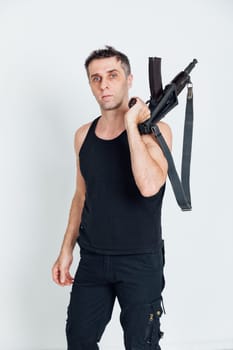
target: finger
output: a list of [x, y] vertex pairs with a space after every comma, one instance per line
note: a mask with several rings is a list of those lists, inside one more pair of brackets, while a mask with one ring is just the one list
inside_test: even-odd
[[54, 267], [52, 270], [52, 277], [53, 281], [57, 284], [59, 284], [59, 271], [58, 267]]
[[68, 271], [66, 275], [66, 280], [68, 284], [72, 284], [74, 280], [74, 279], [70, 274]]
[[73, 281], [68, 281], [68, 280], [62, 285], [65, 286], [69, 286], [73, 284]]
[[61, 268], [61, 272], [60, 281], [62, 284], [67, 284], [65, 283], [73, 281], [73, 277], [70, 274], [69, 269], [65, 268]]
[[60, 282], [63, 286], [65, 284], [66, 280], [66, 271], [63, 269], [61, 269], [60, 276]]

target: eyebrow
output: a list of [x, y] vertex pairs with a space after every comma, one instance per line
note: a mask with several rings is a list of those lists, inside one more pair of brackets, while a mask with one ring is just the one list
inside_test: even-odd
[[[119, 70], [115, 69], [111, 69], [106, 72], [108, 73], [119, 72]], [[98, 76], [102, 75], [98, 73], [95, 73], [91, 75], [90, 78], [97, 76]]]

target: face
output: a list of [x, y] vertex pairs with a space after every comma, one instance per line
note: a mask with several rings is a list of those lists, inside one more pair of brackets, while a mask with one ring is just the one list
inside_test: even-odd
[[116, 57], [109, 57], [111, 58], [96, 59], [90, 62], [88, 69], [89, 82], [93, 93], [100, 107], [103, 111], [118, 109], [128, 103], [128, 91], [131, 86], [132, 82], [132, 75], [127, 76], [123, 68], [122, 69], [121, 61], [116, 59]]

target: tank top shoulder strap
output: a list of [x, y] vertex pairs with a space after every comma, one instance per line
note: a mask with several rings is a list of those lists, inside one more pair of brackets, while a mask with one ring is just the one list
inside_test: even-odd
[[86, 137], [86, 139], [95, 132], [95, 128], [98, 121], [100, 117], [101, 116], [99, 116], [95, 118], [92, 122], [88, 130]]
[[85, 147], [89, 142], [93, 142], [90, 140], [92, 140], [95, 132], [95, 128], [99, 118], [101, 117], [99, 116], [95, 118], [92, 122], [87, 132], [86, 136], [80, 149], [79, 154], [83, 151], [83, 147], [84, 149]]

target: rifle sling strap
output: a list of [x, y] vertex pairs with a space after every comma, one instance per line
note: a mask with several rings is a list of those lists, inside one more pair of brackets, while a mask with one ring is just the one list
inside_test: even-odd
[[193, 123], [193, 94], [192, 85], [191, 82], [188, 87], [186, 106], [183, 139], [182, 163], [181, 168], [181, 181], [178, 175], [172, 155], [166, 142], [160, 131], [160, 130], [157, 124], [153, 125], [151, 129], [157, 140], [167, 160], [168, 164], [168, 174], [176, 199], [178, 204], [183, 211], [188, 211], [192, 209], [191, 205], [190, 184], [190, 173], [191, 153], [192, 145]]

